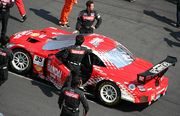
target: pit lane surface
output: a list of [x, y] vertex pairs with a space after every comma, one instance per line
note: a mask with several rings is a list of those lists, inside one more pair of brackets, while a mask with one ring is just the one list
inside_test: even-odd
[[[148, 60], [154, 63], [157, 63], [168, 55], [176, 56], [179, 61], [180, 55], [180, 30], [175, 28], [173, 25], [176, 19], [176, 7], [174, 3], [175, 0], [137, 0], [134, 4], [123, 0], [95, 0], [95, 7], [99, 12], [103, 18], [103, 22], [99, 29], [94, 32], [96, 32], [113, 38], [125, 45], [129, 50], [137, 56]], [[56, 89], [50, 87], [50, 88], [34, 81], [23, 79], [10, 73], [9, 81], [0, 87], [0, 112], [4, 113], [7, 116], [26, 116], [30, 115], [39, 116], [47, 116], [51, 115], [55, 116], [59, 115], [59, 111], [57, 103], [58, 95]], [[180, 112], [179, 110], [180, 104], [179, 98], [180, 94], [180, 85], [179, 87], [180, 79], [179, 77], [180, 73], [180, 67], [179, 62], [165, 74], [169, 77], [169, 86], [167, 95], [163, 97], [150, 106], [146, 107], [132, 104], [124, 101], [116, 108], [108, 108], [98, 104], [98, 103], [89, 102], [90, 108], [89, 116], [95, 116], [99, 115], [110, 116], [117, 116], [121, 115], [126, 116], [179, 116]], [[29, 1], [25, 0], [25, 2], [28, 18], [26, 22], [22, 23], [19, 22], [19, 14], [15, 6], [11, 11], [11, 18], [8, 25], [8, 35], [24, 30], [39, 29], [51, 26], [58, 27], [56, 24], [58, 20], [59, 14], [63, 4], [63, 0], [33, 0]], [[79, 11], [85, 8], [85, 0], [79, 0], [79, 2], [73, 9], [72, 13], [70, 14], [69, 21], [72, 28], [67, 30], [71, 31], [74, 30], [76, 19]], [[97, 100], [91, 99], [92, 102]]]

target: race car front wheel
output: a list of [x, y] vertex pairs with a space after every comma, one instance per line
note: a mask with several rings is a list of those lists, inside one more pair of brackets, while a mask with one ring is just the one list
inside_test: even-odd
[[119, 88], [114, 83], [107, 81], [102, 83], [101, 83], [99, 87], [98, 88], [98, 92], [97, 90], [98, 94], [98, 97], [102, 103], [108, 106], [114, 106], [118, 104], [120, 102], [121, 98], [121, 93]]
[[29, 53], [26, 51], [22, 49], [17, 49], [13, 50], [13, 60], [10, 64], [11, 67], [13, 71], [19, 74], [26, 74], [31, 70], [32, 66], [32, 59]]

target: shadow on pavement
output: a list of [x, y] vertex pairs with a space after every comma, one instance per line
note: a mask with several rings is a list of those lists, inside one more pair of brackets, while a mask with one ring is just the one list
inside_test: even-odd
[[129, 112], [138, 111], [140, 112], [149, 106], [146, 104], [136, 104], [123, 100], [119, 103], [121, 104], [116, 105], [118, 106], [110, 107], [106, 106], [101, 103], [100, 102], [99, 100], [95, 99], [95, 97], [87, 95], [86, 94], [87, 99], [97, 103], [98, 104], [108, 108], [113, 109], [119, 110], [125, 112]]
[[177, 0], [164, 0], [173, 4], [176, 4], [177, 2]]
[[174, 32], [174, 31], [165, 27], [164, 28], [165, 30], [170, 33], [171, 36], [176, 40], [180, 42], [180, 31], [178, 31]]
[[176, 46], [176, 47], [180, 47], [180, 32], [178, 31], [176, 31], [176, 32], [170, 29], [166, 28], [164, 28], [168, 33], [169, 31], [169, 34], [176, 40], [174, 41], [173, 41], [167, 38], [164, 38], [164, 41], [168, 43], [167, 44], [171, 47]]
[[11, 15], [10, 14], [10, 18], [16, 21], [21, 22], [21, 20]]
[[40, 77], [35, 76], [31, 77], [33, 76], [29, 77], [33, 79], [31, 82], [33, 86], [38, 86], [41, 90], [46, 96], [50, 97], [54, 96], [52, 95], [55, 94], [59, 95], [59, 91], [54, 87], [52, 83], [45, 80], [38, 78]]
[[164, 41], [168, 43], [167, 44], [171, 47], [176, 46], [176, 47], [180, 47], [180, 43], [178, 43], [168, 39], [169, 38], [164, 38]]
[[55, 24], [58, 24], [58, 19], [55, 17], [51, 15], [50, 16], [50, 12], [46, 10], [42, 9], [39, 9], [29, 8], [30, 10], [31, 11], [35, 13], [36, 15], [41, 17], [42, 18], [46, 19], [46, 20], [51, 22]]
[[162, 22], [169, 24], [171, 26], [175, 27], [176, 22], [172, 20], [167, 18], [168, 17], [158, 15], [158, 14], [153, 11], [144, 10], [143, 12], [145, 12], [143, 13], [154, 18]]

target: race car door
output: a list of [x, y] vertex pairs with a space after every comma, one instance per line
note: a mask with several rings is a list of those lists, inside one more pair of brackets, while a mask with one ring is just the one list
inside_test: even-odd
[[67, 68], [66, 67], [59, 59], [57, 59], [55, 55], [52, 55], [48, 57], [47, 66], [47, 76], [50, 81], [56, 86], [57, 84], [57, 86], [61, 86], [63, 85], [65, 81], [67, 76], [68, 76], [69, 72], [69, 69]]

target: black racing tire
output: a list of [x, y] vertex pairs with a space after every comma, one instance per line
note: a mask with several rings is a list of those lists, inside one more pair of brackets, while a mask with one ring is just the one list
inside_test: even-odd
[[121, 100], [121, 92], [119, 87], [112, 82], [108, 81], [104, 81], [106, 82], [101, 83], [98, 88], [97, 91], [97, 96], [102, 103], [107, 106], [109, 106], [109, 107], [118, 105]]
[[13, 59], [11, 63], [10, 61], [10, 67], [12, 70], [13, 71], [16, 73], [23, 75], [29, 73], [32, 69], [32, 59], [30, 55], [26, 50], [22, 49], [16, 49], [11, 51], [13, 51]]

